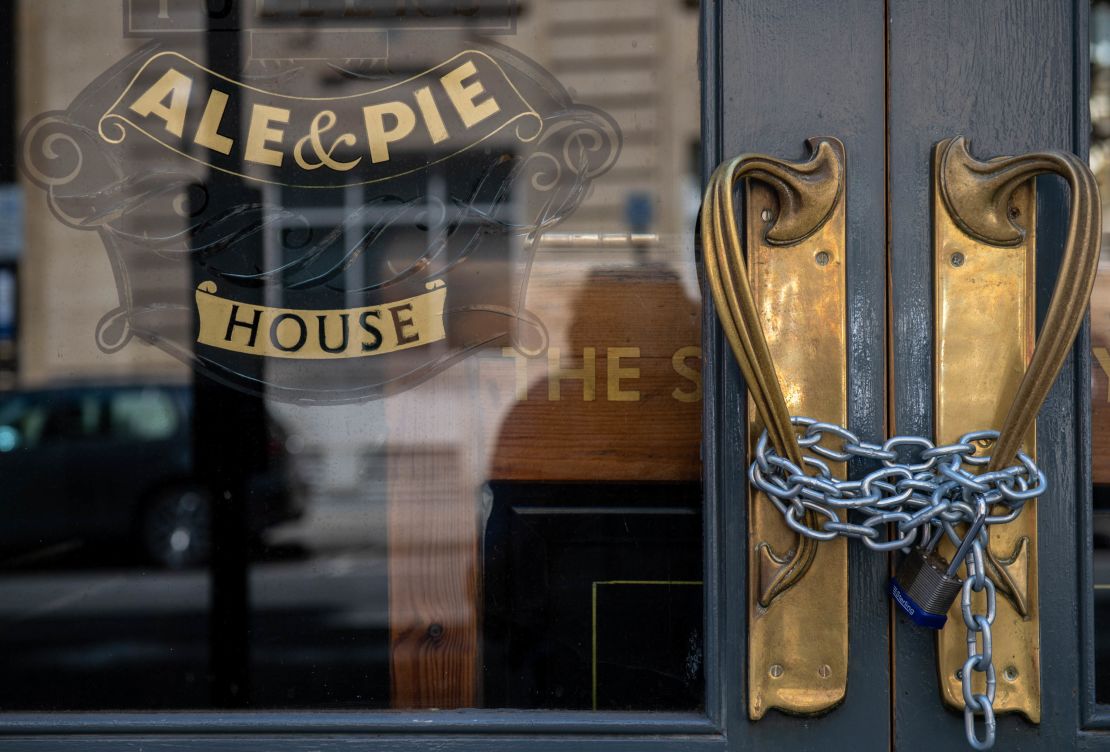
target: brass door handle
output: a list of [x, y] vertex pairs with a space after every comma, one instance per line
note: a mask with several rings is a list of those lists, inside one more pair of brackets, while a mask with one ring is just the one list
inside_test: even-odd
[[[1097, 269], [1102, 225], [1097, 185], [1088, 167], [1073, 154], [1050, 152], [980, 161], [971, 157], [963, 137], [938, 142], [934, 157], [934, 268], [936, 276], [936, 445], [951, 445], [965, 434], [1002, 425], [986, 470], [1008, 469], [1023, 447], [1035, 457], [1032, 433], [1038, 413], [1082, 324]], [[801, 404], [823, 410], [835, 402], [812, 368], [799, 367], [796, 349], [812, 350], [811, 341], [786, 335], [789, 313], [768, 308], [790, 306], [792, 293], [819, 294], [825, 320], [837, 316], [843, 333], [844, 289], [804, 268], [815, 256], [844, 269], [844, 149], [839, 140], [812, 139], [813, 158], [804, 162], [788, 162], [762, 155], [743, 155], [720, 165], [709, 180], [699, 221], [703, 267], [722, 328], [742, 370], [754, 410], [779, 456], [799, 469], [807, 466], [790, 414]], [[758, 719], [769, 706], [802, 713], [828, 708], [839, 699], [836, 688], [821, 694], [818, 682], [783, 683], [789, 665], [809, 666], [818, 653], [836, 652], [835, 638], [823, 643], [791, 638], [798, 625], [818, 609], [795, 598], [798, 590], [824, 597], [823, 606], [839, 607], [836, 578], [847, 577], [838, 560], [811, 565], [843, 540], [824, 528], [857, 534], [862, 528], [831, 518], [814, 526], [815, 506], [804, 501], [807, 530], [783, 558], [768, 554], [774, 535], [760, 509], [760, 492], [753, 487], [749, 509], [751, 523], [749, 628], [749, 713]], [[985, 552], [987, 568], [1009, 605], [999, 611], [995, 655], [1011, 661], [995, 708], [1020, 711], [1036, 722], [1040, 716], [1036, 598], [1036, 509], [1011, 525], [998, 528]], [[1034, 348], [1035, 199], [1032, 178], [1049, 172], [1065, 178], [1071, 191], [1070, 218], [1063, 258], [1038, 342]], [[966, 640], [952, 628], [940, 633], [940, 681], [949, 703], [963, 704], [957, 670], [966, 658]], [[734, 188], [748, 178], [745, 210], [746, 242], [738, 225]], [[829, 341], [836, 342], [836, 328], [818, 316], [800, 312]], [[819, 355], [831, 376], [843, 365], [826, 346]], [[763, 681], [771, 653], [790, 657], [769, 665], [777, 685]], [[786, 277], [766, 271], [776, 264], [796, 267]], [[829, 623], [824, 636], [839, 630], [841, 622]], [[955, 604], [952, 623], [963, 623]], [[822, 665], [819, 676], [829, 678], [829, 665]], [[820, 549], [813, 537], [828, 541]]]
[[[802, 466], [802, 451], [790, 418], [791, 411], [843, 425], [847, 419], [846, 289], [844, 267], [846, 227], [843, 144], [833, 138], [811, 139], [812, 158], [804, 162], [787, 162], [768, 156], [744, 155], [720, 165], [709, 181], [699, 221], [703, 267], [724, 332], [746, 378], [752, 408], [747, 433], [751, 449], [765, 426], [779, 454]], [[827, 710], [842, 700], [846, 690], [848, 650], [847, 546], [843, 538], [817, 546], [816, 540], [790, 529], [762, 491], [753, 486], [749, 498], [749, 615], [748, 708], [751, 718], [761, 718], [770, 707], [807, 715]], [[740, 180], [747, 180], [743, 209], [746, 240], [742, 241], [732, 192]], [[811, 530], [818, 524], [813, 511], [806, 509], [803, 523]], [[817, 614], [823, 628], [817, 633], [804, 627]]]
[[1015, 246], [1027, 235], [1010, 210], [1015, 190], [1028, 180], [1048, 172], [1066, 179], [1072, 196], [1067, 238], [1062, 262], [1042, 328], [1042, 334], [1006, 416], [988, 470], [998, 470], [1013, 461], [1065, 359], [1086, 313], [1097, 270], [1101, 233], [1101, 212], [1097, 182], [1087, 165], [1073, 154], [1064, 152], [1040, 152], [982, 162], [970, 156], [965, 138], [957, 137], [940, 142], [939, 192], [954, 220], [968, 236], [992, 246]]
[[[1082, 323], [1096, 274], [1101, 234], [1101, 209], [1096, 182], [1088, 167], [1074, 154], [1059, 152], [1037, 153], [981, 161], [973, 158], [963, 137], [938, 142], [934, 158], [935, 381], [934, 386], [935, 439], [950, 443], [968, 431], [1002, 426], [987, 468], [990, 472], [1010, 465], [1019, 450], [1036, 459], [1035, 420]], [[994, 528], [984, 554], [986, 566], [999, 594], [994, 632], [994, 652], [1005, 680], [998, 683], [994, 710], [1020, 712], [1036, 723], [1040, 718], [1037, 508], [1033, 505], [1011, 522]], [[1048, 172], [1065, 178], [1071, 192], [1069, 225], [1060, 269], [1040, 332], [1034, 348], [1035, 312], [1036, 201], [1034, 177]], [[945, 700], [960, 708], [965, 703], [957, 671], [968, 657], [958, 604], [954, 604], [938, 641], [938, 673]]]
[[819, 138], [809, 141], [814, 153], [812, 160], [801, 163], [789, 162], [762, 155], [742, 155], [721, 164], [709, 179], [700, 216], [700, 230], [705, 272], [723, 330], [740, 365], [749, 393], [766, 425], [772, 442], [781, 455], [802, 467], [802, 455], [779, 382], [777, 372], [756, 309], [735, 217], [733, 193], [737, 182], [745, 178], [754, 178], [771, 186], [778, 196], [780, 212], [765, 234], [770, 245], [788, 246], [808, 238], [825, 223], [841, 195], [843, 183], [843, 144], [834, 138]]

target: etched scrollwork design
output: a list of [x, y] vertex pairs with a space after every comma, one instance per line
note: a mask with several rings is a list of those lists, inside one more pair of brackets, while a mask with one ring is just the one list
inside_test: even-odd
[[602, 111], [579, 105], [545, 118], [543, 131], [535, 150], [527, 156], [525, 171], [529, 174], [531, 187], [540, 192], [547, 192], [562, 188], [573, 194], [565, 204], [569, 206], [577, 206], [589, 181], [607, 172], [616, 162], [620, 154], [622, 142], [620, 131], [613, 119]]

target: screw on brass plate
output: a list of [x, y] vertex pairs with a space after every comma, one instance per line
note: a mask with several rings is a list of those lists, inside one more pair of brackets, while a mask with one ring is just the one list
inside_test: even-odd
[[954, 252], [950, 258], [950, 262], [953, 267], [959, 267], [963, 265], [965, 261], [964, 253], [959, 252]]
[[963, 677], [963, 673], [962, 666], [961, 668], [956, 670], [955, 674], [955, 678], [959, 681], [962, 681]]
[[772, 664], [769, 669], [769, 674], [771, 677], [776, 679], [781, 677], [783, 675], [784, 671], [783, 667], [779, 664]]
[[820, 678], [825, 679], [829, 679], [832, 673], [831, 668], [828, 664], [823, 664], [818, 670], [818, 674]]
[[1020, 209], [1015, 206], [1010, 206], [1007, 211], [1008, 217], [1012, 220], [1016, 220], [1020, 215]]
[[820, 266], [824, 266], [828, 264], [830, 260], [830, 254], [826, 251], [822, 250], [815, 255], [815, 259], [816, 263]]
[[1013, 666], [1008, 666], [1003, 670], [1003, 675], [1006, 681], [1012, 682], [1016, 680], [1019, 674], [1017, 668]]
[[773, 212], [769, 209], [764, 209], [761, 213], [761, 217], [764, 222], [770, 222], [773, 217]]

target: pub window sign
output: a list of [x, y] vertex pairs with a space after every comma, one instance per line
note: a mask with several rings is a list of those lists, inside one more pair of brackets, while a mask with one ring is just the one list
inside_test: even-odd
[[[612, 168], [622, 145], [619, 128], [607, 113], [576, 102], [554, 77], [522, 54], [442, 25], [415, 36], [389, 29], [429, 15], [482, 25], [513, 18], [505, 2], [314, 3], [310, 28], [327, 50], [329, 35], [337, 33], [339, 55], [351, 29], [384, 37], [362, 69], [349, 58], [275, 60], [246, 54], [220, 55], [221, 46], [272, 27], [275, 19], [305, 23], [305, 4], [259, 1], [242, 6], [124, 0], [126, 30], [152, 39], [90, 81], [66, 109], [40, 114], [22, 136], [22, 169], [44, 191], [54, 216], [71, 227], [99, 234], [115, 272], [118, 302], [94, 327], [98, 347], [112, 353], [136, 339], [151, 343], [210, 377], [240, 389], [295, 403], [328, 403], [380, 397], [415, 385], [478, 349], [509, 344], [528, 357], [544, 352], [548, 338], [542, 322], [526, 308], [527, 277], [539, 238], [576, 211], [596, 178]], [[318, 228], [317, 207], [348, 206], [336, 227]], [[188, 296], [168, 295], [165, 279], [187, 279]], [[327, 24], [351, 21], [333, 32]]]

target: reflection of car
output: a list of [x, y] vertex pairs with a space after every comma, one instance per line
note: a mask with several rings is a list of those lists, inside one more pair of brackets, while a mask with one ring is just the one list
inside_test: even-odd
[[[120, 386], [84, 386], [9, 393], [0, 397], [0, 545], [7, 549], [40, 549], [77, 540], [81, 545], [137, 544], [141, 552], [157, 563], [176, 568], [202, 563], [209, 554], [210, 495], [193, 474], [192, 390], [185, 386], [140, 384]], [[248, 479], [247, 524], [253, 538], [268, 527], [301, 516], [301, 496], [285, 448], [285, 434], [279, 424], [267, 419], [268, 436], [253, 439], [267, 442], [268, 468]]]

